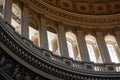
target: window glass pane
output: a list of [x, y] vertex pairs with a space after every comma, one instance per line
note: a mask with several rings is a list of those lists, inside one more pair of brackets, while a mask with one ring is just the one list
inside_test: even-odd
[[53, 51], [52, 46], [52, 39], [54, 38], [55, 34], [49, 31], [47, 31], [48, 38], [48, 42], [49, 50], [52, 51]]
[[99, 63], [102, 63], [103, 61], [101, 57], [101, 55], [96, 41], [96, 38], [90, 34], [89, 34], [85, 36], [85, 38], [88, 50], [90, 58], [91, 61]]
[[78, 51], [78, 47], [76, 35], [70, 31], [71, 32], [66, 32], [66, 37], [68, 49], [69, 55], [69, 57], [73, 58], [75, 60], [81, 60], [80, 53], [80, 51]]
[[118, 57], [117, 53], [118, 55], [118, 51], [116, 50], [118, 47], [118, 45], [117, 45], [115, 37], [110, 35], [107, 35], [105, 38], [106, 43], [109, 53], [110, 57], [112, 62], [119, 63]]
[[47, 31], [48, 45], [50, 51], [51, 51], [55, 54], [60, 56], [61, 55], [60, 52], [58, 41], [58, 36], [55, 30], [49, 27], [47, 28], [48, 30]]
[[89, 52], [89, 56], [91, 61], [96, 62], [96, 59], [94, 51], [93, 46], [89, 44], [87, 44], [88, 52]]
[[107, 44], [108, 49], [111, 59], [112, 62], [119, 63], [115, 50], [113, 45], [109, 44]]
[[15, 4], [12, 4], [12, 17], [11, 22], [12, 26], [16, 29], [14, 30], [20, 34], [21, 34], [21, 11], [19, 7]]
[[30, 26], [29, 27], [29, 38], [33, 43], [34, 45], [39, 46], [39, 32]]
[[67, 43], [69, 55], [69, 57], [73, 58], [74, 60], [74, 57], [72, 45], [68, 40]]

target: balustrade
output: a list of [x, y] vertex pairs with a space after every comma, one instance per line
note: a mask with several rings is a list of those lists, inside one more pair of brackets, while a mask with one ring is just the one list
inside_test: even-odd
[[77, 61], [73, 61], [72, 66], [75, 68], [81, 69], [82, 71], [84, 63], [82, 62]]
[[105, 65], [103, 64], [102, 64], [98, 63], [100, 64], [96, 63], [94, 65], [94, 70], [97, 71], [103, 71], [104, 73], [105, 69]]
[[115, 64], [116, 71], [119, 72], [120, 72], [120, 63], [116, 63], [118, 64]]
[[58, 62], [62, 63], [62, 59], [61, 56], [55, 55], [53, 54], [51, 59], [57, 62]]

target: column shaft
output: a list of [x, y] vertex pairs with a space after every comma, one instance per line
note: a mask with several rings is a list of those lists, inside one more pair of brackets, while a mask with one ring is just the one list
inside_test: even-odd
[[4, 3], [3, 10], [3, 14], [4, 20], [5, 20], [10, 24], [11, 24], [11, 20], [12, 10], [12, 0], [5, 0]]
[[103, 61], [103, 62], [107, 63], [111, 63], [110, 55], [109, 54], [108, 49], [106, 45], [106, 43], [103, 36], [102, 32], [98, 31], [96, 32], [97, 38], [97, 43], [102, 57]]
[[81, 60], [86, 62], [90, 62], [90, 60], [87, 48], [84, 35], [83, 32], [83, 31], [78, 30], [77, 33], [78, 37], [77, 35], [78, 46], [81, 57]]
[[68, 58], [69, 58], [68, 50], [67, 45], [65, 33], [64, 28], [62, 25], [63, 24], [58, 24], [59, 31], [58, 32], [58, 38], [60, 50], [61, 56]]
[[28, 15], [29, 15], [28, 12], [28, 8], [25, 6], [24, 6], [22, 11], [21, 24], [21, 35], [26, 38], [29, 39], [29, 28]]
[[116, 40], [119, 48], [120, 50], [120, 31], [115, 31], [116, 36]]
[[45, 49], [48, 50], [49, 50], [48, 43], [47, 32], [46, 25], [46, 21], [45, 17], [41, 16], [41, 27], [39, 27], [40, 39], [40, 46]]

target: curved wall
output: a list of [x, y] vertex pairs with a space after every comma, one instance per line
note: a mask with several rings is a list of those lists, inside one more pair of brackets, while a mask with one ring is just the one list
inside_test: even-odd
[[[90, 80], [94, 80], [98, 79], [103, 80], [108, 80], [110, 79], [115, 80], [119, 80], [120, 63], [115, 63], [112, 62], [105, 42], [113, 44], [115, 48], [117, 53], [118, 61], [119, 62], [119, 58], [120, 36], [119, 38], [120, 33], [119, 24], [120, 26], [119, 19], [119, 14], [105, 15], [99, 16], [101, 15], [89, 15], [74, 13], [58, 8], [47, 3], [41, 0], [39, 2], [36, 0], [26, 0], [22, 1], [10, 0], [5, 0], [5, 5], [4, 3], [2, 12], [3, 11], [0, 15], [3, 17], [0, 20], [0, 27], [1, 25], [0, 34], [0, 47], [6, 51], [8, 55], [9, 55], [13, 58], [18, 62], [29, 69], [40, 75], [48, 78], [54, 80], [70, 79], [74, 80], [78, 79], [86, 80], [86, 79]], [[96, 52], [98, 59], [100, 59], [99, 55], [101, 55], [102, 61], [99, 62], [101, 63], [95, 63], [90, 61], [90, 56], [87, 47], [86, 43], [88, 44], [92, 44], [91, 40], [84, 38], [88, 35], [89, 35], [93, 36], [96, 40], [96, 45], [94, 45]], [[69, 57], [70, 52], [67, 45], [67, 41], [72, 42], [72, 47], [74, 44], [74, 56], [78, 56], [77, 60], [73, 58], [73, 59]], [[53, 52], [50, 51], [50, 47], [49, 43], [50, 33], [54, 39], [56, 34], [57, 36], [52, 47], [54, 47]], [[111, 42], [109, 41], [111, 40], [105, 40], [105, 37], [110, 35], [113, 36], [116, 40], [115, 44]], [[55, 48], [59, 48], [60, 52], [58, 51], [61, 55], [56, 55], [54, 51], [56, 51]], [[36, 37], [36, 35], [30, 38], [31, 34], [36, 32], [38, 33]], [[22, 13], [17, 14], [17, 10]], [[29, 31], [31, 27], [33, 30]]]
[[[15, 32], [14, 31], [10, 25], [5, 23], [1, 18], [0, 24], [1, 22], [0, 36], [1, 34], [0, 41], [0, 45], [4, 50], [8, 52], [7, 54], [8, 54], [18, 62], [20, 63], [29, 69], [33, 71], [38, 74], [53, 80], [60, 79], [70, 79], [72, 80], [79, 79], [77, 80], [81, 79], [85, 80], [86, 79], [93, 80], [93, 79], [112, 80], [119, 80], [119, 72], [114, 72], [113, 70], [113, 66], [110, 65], [112, 64], [106, 64], [106, 69], [110, 70], [105, 72], [101, 72], [91, 71], [93, 70], [93, 66], [92, 68], [91, 63], [87, 63], [83, 62], [84, 69], [81, 69], [81, 70], [71, 67], [71, 61], [69, 59], [63, 58], [62, 57], [62, 61], [63, 63], [58, 62], [57, 63], [54, 55], [50, 54], [52, 52], [47, 51], [43, 49], [41, 49], [35, 46], [28, 40], [20, 36]], [[56, 56], [56, 58], [60, 58]], [[40, 53], [41, 55], [38, 54]]]

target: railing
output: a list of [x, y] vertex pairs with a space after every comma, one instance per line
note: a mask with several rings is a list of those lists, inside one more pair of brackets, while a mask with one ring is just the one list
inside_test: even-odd
[[[71, 59], [63, 57], [62, 57], [52, 54], [52, 52], [39, 48], [35, 46], [34, 46], [32, 42], [26, 39], [15, 33], [14, 29], [7, 23], [2, 20], [4, 19], [0, 19], [0, 41], [2, 45], [3, 44], [8, 48], [17, 56], [22, 60], [27, 63], [33, 66], [39, 70], [41, 70], [45, 72], [50, 73], [50, 75], [53, 75], [62, 78], [73, 78], [73, 80], [77, 79], [81, 79], [89, 76], [90, 79], [88, 80], [95, 80], [91, 78], [94, 77], [96, 77], [96, 79], [99, 78], [104, 79], [104, 77], [108, 77], [108, 80], [112, 77], [117, 79], [119, 77], [120, 73], [119, 74], [120, 68], [120, 64], [113, 64], [115, 63], [107, 64], [102, 64], [90, 62], [85, 62], [75, 61]], [[26, 66], [28, 65], [20, 62], [22, 64]], [[13, 57], [10, 52], [9, 55], [11, 55]], [[1, 45], [0, 46], [2, 47]], [[39, 72], [38, 73], [39, 75]], [[110, 72], [112, 73], [109, 73]]]
[[62, 63], [62, 58], [60, 56], [56, 55], [52, 55], [51, 59], [57, 62]]
[[97, 71], [105, 71], [105, 65], [103, 64], [96, 64], [98, 63], [94, 64], [94, 70]]
[[86, 69], [85, 70], [99, 71], [101, 72], [114, 71], [119, 72], [120, 70], [120, 64], [111, 63], [109, 64], [99, 63], [87, 62], [77, 61], [70, 59], [64, 58], [60, 56], [53, 54], [51, 53], [53, 52], [46, 51], [48, 52], [44, 51], [43, 52], [44, 56], [45, 56], [54, 61], [59, 63], [68, 65], [68, 66], [72, 67], [82, 70]]
[[118, 64], [115, 64], [116, 71], [119, 72], [120, 72], [120, 63], [116, 63]]
[[84, 66], [83, 62], [78, 61], [74, 61], [72, 64], [72, 66], [79, 69], [83, 69], [83, 64]]

